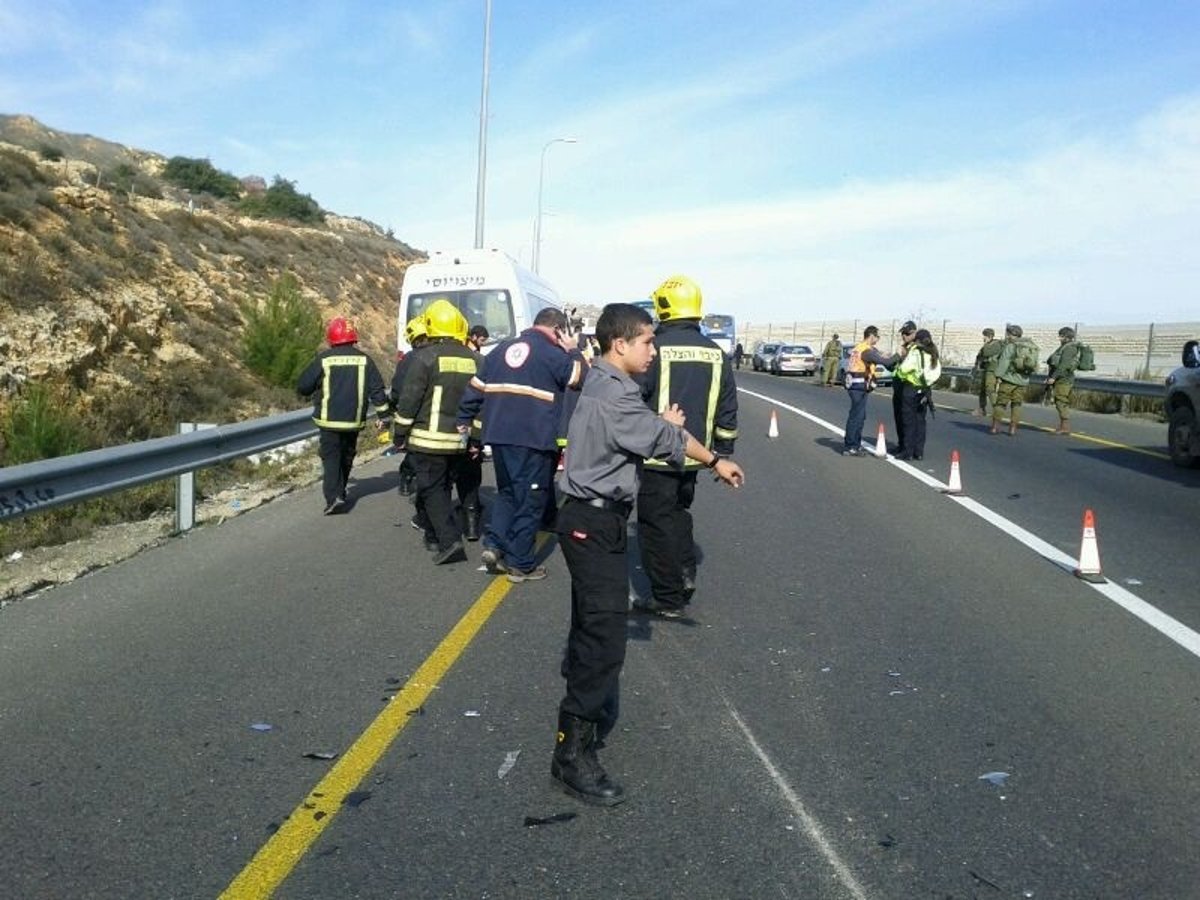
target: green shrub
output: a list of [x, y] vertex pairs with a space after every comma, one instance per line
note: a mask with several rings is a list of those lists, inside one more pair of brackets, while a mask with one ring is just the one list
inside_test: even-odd
[[251, 303], [243, 304], [242, 311], [247, 323], [242, 338], [244, 361], [249, 368], [273, 385], [291, 388], [312, 357], [321, 339], [321, 318], [314, 305], [301, 296], [298, 279], [289, 273], [274, 281], [269, 297], [261, 306]]
[[178, 156], [170, 159], [164, 169], [162, 177], [173, 184], [198, 193], [205, 193], [225, 199], [236, 199], [241, 194], [241, 184], [233, 175], [216, 169], [208, 159], [194, 159]]
[[238, 209], [246, 215], [256, 218], [271, 218], [292, 220], [307, 224], [318, 224], [324, 221], [324, 213], [310, 195], [297, 193], [294, 182], [288, 181], [276, 175], [272, 185], [264, 193], [248, 195], [238, 202]]
[[57, 146], [47, 143], [41, 143], [38, 148], [39, 157], [47, 161], [59, 161], [63, 159], [65, 155], [63, 151]]
[[27, 385], [23, 394], [9, 410], [0, 427], [5, 446], [3, 465], [16, 465], [80, 452], [86, 447], [85, 434], [70, 411], [73, 406], [64, 392], [38, 383]]

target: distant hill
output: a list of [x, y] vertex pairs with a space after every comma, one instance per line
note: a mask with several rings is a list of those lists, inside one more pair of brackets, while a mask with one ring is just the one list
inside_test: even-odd
[[[320, 211], [315, 224], [249, 217], [236, 195], [223, 199], [181, 187], [164, 177], [166, 157], [89, 136], [56, 131], [25, 115], [0, 115], [0, 415], [30, 381], [54, 385], [90, 429], [96, 446], [170, 433], [180, 420], [226, 422], [301, 405], [293, 393], [266, 385], [242, 364], [240, 340], [246, 303], [261, 303], [280, 276], [293, 275], [323, 318], [342, 313], [357, 318], [363, 345], [390, 377], [400, 285], [407, 265], [425, 256], [368, 221]], [[266, 182], [252, 175], [230, 180], [260, 197]]]

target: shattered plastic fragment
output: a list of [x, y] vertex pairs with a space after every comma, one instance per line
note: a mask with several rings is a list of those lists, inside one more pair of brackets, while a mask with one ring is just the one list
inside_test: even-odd
[[576, 812], [562, 812], [543, 818], [528, 816], [524, 818], [524, 827], [531, 827], [569, 821], [577, 817]]
[[305, 752], [303, 758], [322, 760], [332, 760], [334, 759], [339, 755], [335, 752], [321, 751]]
[[263, 722], [257, 722], [250, 725], [251, 729], [261, 732], [267, 732], [273, 730], [273, 726], [271, 724]]
[[411, 716], [419, 716], [424, 715], [424, 706], [418, 706], [418, 707], [411, 709], [406, 712], [406, 715]]
[[481, 713], [477, 710], [468, 710], [464, 712], [464, 717], [480, 717]]
[[1144, 584], [1140, 579], [1130, 577], [1124, 580], [1125, 584], [1133, 586], [1138, 586]]
[[993, 771], [981, 775], [978, 780], [985, 780], [994, 785], [999, 786], [1005, 785], [1006, 781], [1010, 776], [1010, 773], [999, 771]]
[[506, 752], [505, 759], [498, 769], [497, 774], [498, 778], [503, 779], [512, 769], [515, 765], [520, 754], [520, 750]]

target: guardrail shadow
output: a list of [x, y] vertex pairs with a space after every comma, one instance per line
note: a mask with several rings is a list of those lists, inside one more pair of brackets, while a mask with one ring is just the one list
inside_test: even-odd
[[[1189, 488], [1200, 489], [1200, 469], [1196, 468], [1188, 469], [1174, 465], [1171, 461], [1134, 452], [1118, 447], [1090, 446], [1068, 446], [1067, 451], [1074, 456], [1080, 456]], [[1143, 448], [1158, 453], [1162, 453], [1158, 448]]]

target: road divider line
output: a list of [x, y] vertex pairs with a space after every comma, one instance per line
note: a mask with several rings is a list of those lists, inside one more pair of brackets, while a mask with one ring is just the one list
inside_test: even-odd
[[256, 854], [219, 897], [234, 900], [269, 897], [279, 886], [341, 809], [345, 799], [366, 777], [498, 607], [513, 586], [505, 578], [497, 576], [387, 705]]
[[[1142, 599], [1125, 588], [1110, 581], [1098, 584], [1080, 581], [1199, 658], [1200, 658], [1200, 634]], [[948, 498], [1024, 545], [1069, 574], [1080, 565], [1075, 558], [975, 500], [961, 495], [945, 494]], [[844, 430], [808, 412], [756, 392], [738, 387], [738, 391], [799, 415], [836, 434], [844, 436]], [[948, 485], [920, 470], [889, 456], [887, 461], [913, 478], [929, 486], [945, 492]]]
[[851, 870], [830, 842], [817, 819], [811, 814], [780, 771], [763, 749], [732, 703], [721, 694], [731, 717], [743, 734], [751, 748], [795, 814], [808, 838], [830, 865], [851, 896], [857, 900], [868, 900], [868, 895]]

